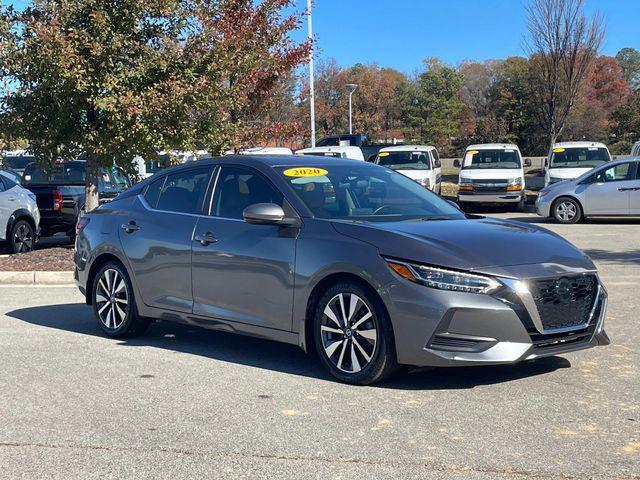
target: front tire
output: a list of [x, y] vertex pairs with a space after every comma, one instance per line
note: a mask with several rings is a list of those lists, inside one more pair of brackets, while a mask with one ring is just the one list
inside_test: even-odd
[[583, 215], [581, 206], [577, 201], [569, 197], [561, 197], [555, 201], [552, 207], [552, 215], [559, 223], [566, 224], [574, 224], [580, 221]]
[[18, 220], [13, 226], [11, 230], [8, 245], [9, 252], [13, 254], [24, 253], [33, 251], [35, 244], [35, 234], [33, 226], [27, 220]]
[[343, 382], [358, 385], [367, 385], [382, 381], [395, 373], [398, 367], [390, 320], [380, 300], [372, 291], [352, 282], [341, 282], [328, 289], [319, 300], [314, 319], [314, 333], [316, 350], [324, 366], [334, 377]]
[[137, 312], [132, 284], [129, 275], [120, 263], [114, 262], [106, 262], [95, 275], [92, 287], [92, 301], [95, 316], [102, 331], [109, 337], [117, 338], [130, 337], [140, 335], [148, 328], [149, 321], [140, 317]]

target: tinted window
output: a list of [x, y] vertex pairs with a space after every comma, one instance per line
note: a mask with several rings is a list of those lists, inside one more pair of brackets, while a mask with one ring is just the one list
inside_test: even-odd
[[73, 184], [84, 185], [86, 177], [85, 162], [71, 162], [69, 163], [60, 163], [53, 166], [50, 171], [46, 172], [36, 164], [32, 163], [28, 165], [24, 172], [23, 177], [25, 185], [34, 184]]
[[4, 180], [3, 175], [0, 175], [0, 192], [4, 192], [6, 190]]
[[465, 217], [457, 208], [404, 175], [375, 165], [362, 162], [362, 166], [328, 165], [314, 165], [316, 171], [308, 172], [314, 168], [293, 168], [281, 167], [277, 169], [290, 184], [300, 198], [316, 217], [360, 221], [412, 221], [435, 218], [443, 220], [452, 219], [464, 219]]
[[19, 184], [19, 179], [15, 177], [12, 173], [4, 171], [0, 173], [0, 181], [3, 182], [5, 191], [6, 190], [8, 190]]
[[147, 186], [146, 191], [144, 195], [145, 200], [152, 208], [156, 208], [157, 202], [164, 183], [166, 177], [162, 177], [157, 179]]
[[156, 209], [176, 212], [196, 214], [201, 213], [201, 208], [204, 196], [207, 188], [210, 172], [210, 168], [199, 168], [185, 171], [184, 171], [167, 176], [159, 197]]
[[11, 168], [15, 170], [25, 170], [26, 166], [35, 161], [35, 157], [27, 155], [19, 155], [17, 156], [8, 156], [4, 158], [4, 164]]
[[242, 219], [244, 209], [251, 205], [259, 203], [273, 203], [283, 206], [283, 195], [273, 187], [270, 182], [261, 175], [251, 170], [238, 167], [222, 167], [217, 184], [212, 215], [225, 218]]
[[629, 180], [631, 179], [632, 171], [632, 163], [623, 163], [599, 172], [596, 175], [596, 182], [609, 182]]

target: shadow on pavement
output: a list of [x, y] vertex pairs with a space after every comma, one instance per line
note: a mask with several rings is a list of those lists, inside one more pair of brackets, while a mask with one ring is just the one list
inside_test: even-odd
[[593, 260], [623, 265], [636, 264], [640, 265], [640, 249], [622, 251], [618, 251], [595, 249], [585, 249], [584, 252]]
[[[119, 345], [128, 347], [147, 346], [196, 355], [217, 360], [324, 380], [334, 381], [325, 371], [313, 355], [308, 355], [295, 346], [262, 339], [169, 322], [159, 322], [152, 324], [146, 334], [140, 337], [129, 339], [113, 339]], [[545, 374], [571, 365], [568, 360], [558, 357], [551, 357], [514, 365], [456, 368], [424, 369], [397, 377], [378, 386], [385, 388], [417, 390], [467, 389], [482, 385], [497, 384]], [[19, 309], [8, 312], [7, 316], [35, 325], [86, 335], [105, 337], [94, 320], [92, 310], [84, 304], [60, 304]]]

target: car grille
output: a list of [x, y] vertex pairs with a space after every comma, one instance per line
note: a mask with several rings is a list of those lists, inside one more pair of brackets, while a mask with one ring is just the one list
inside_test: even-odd
[[507, 182], [503, 179], [481, 179], [473, 181], [474, 191], [478, 192], [487, 193], [502, 193], [507, 192]]
[[531, 287], [531, 291], [543, 326], [545, 331], [572, 327], [587, 324], [597, 296], [598, 282], [595, 275], [590, 274], [579, 276], [536, 281]]

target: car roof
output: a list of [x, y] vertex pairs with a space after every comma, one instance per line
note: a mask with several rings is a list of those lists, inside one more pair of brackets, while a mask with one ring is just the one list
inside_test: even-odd
[[296, 153], [311, 153], [318, 152], [316, 153], [327, 152], [342, 152], [346, 153], [350, 151], [360, 150], [360, 147], [356, 146], [325, 146], [323, 147], [313, 147], [302, 149], [297, 150]]
[[514, 144], [500, 143], [488, 143], [486, 144], [476, 144], [468, 146], [466, 150], [476, 150], [497, 149], [514, 149], [519, 151], [518, 146]]
[[552, 148], [583, 148], [590, 147], [607, 148], [605, 144], [599, 142], [583, 141], [570, 141], [566, 142], [562, 142], [554, 144]]
[[426, 151], [435, 150], [435, 146], [423, 145], [398, 145], [382, 148], [379, 152], [392, 152], [396, 151], [400, 152], [415, 151]]

